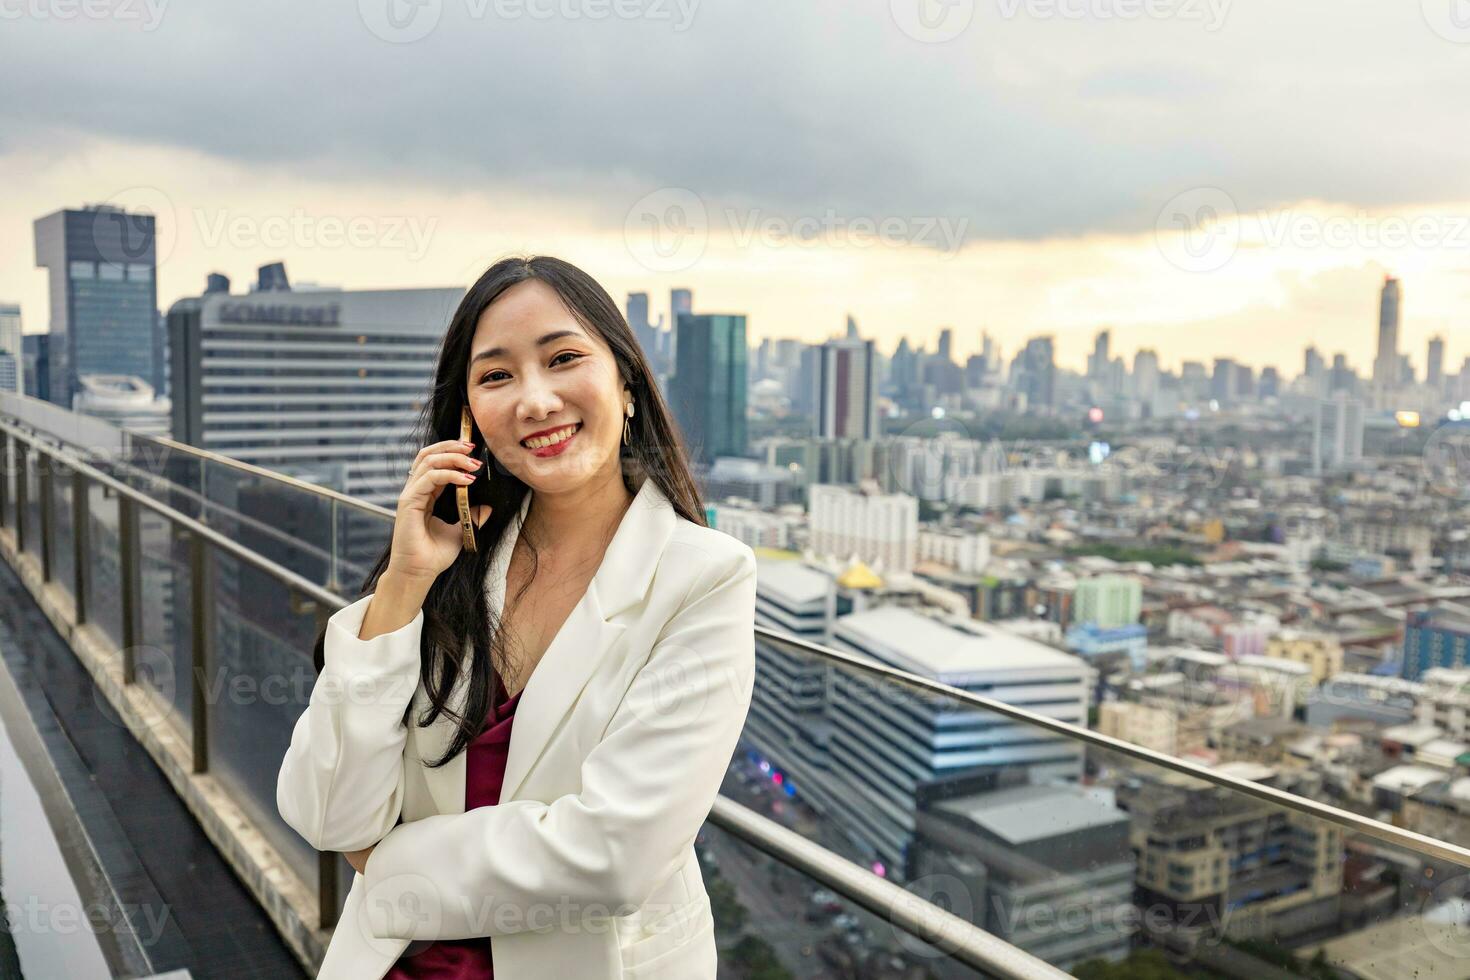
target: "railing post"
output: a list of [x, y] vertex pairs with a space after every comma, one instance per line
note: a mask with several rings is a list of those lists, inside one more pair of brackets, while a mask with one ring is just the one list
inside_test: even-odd
[[136, 503], [131, 497], [119, 493], [117, 497], [119, 521], [119, 557], [121, 588], [122, 671], [124, 684], [131, 684], [135, 681], [136, 649], [140, 641], [140, 563], [139, 530]]
[[[339, 868], [339, 857], [337, 852], [326, 851], [318, 853], [318, 889], [319, 923], [320, 928], [330, 928], [336, 925], [338, 920], [339, 890], [338, 874]], [[315, 614], [318, 631], [324, 630], [332, 612], [316, 603]]]
[[78, 627], [86, 623], [89, 597], [87, 593], [87, 575], [90, 552], [88, 483], [81, 470], [72, 470], [72, 505], [74, 584], [74, 622]]
[[318, 884], [319, 926], [324, 929], [331, 928], [337, 924], [338, 916], [338, 853], [329, 851], [318, 852]]
[[38, 446], [37, 456], [40, 527], [39, 553], [42, 567], [42, 583], [51, 582], [51, 544], [54, 534], [54, 505], [51, 473], [52, 465], [44, 451]]
[[26, 549], [26, 513], [29, 507], [27, 449], [26, 442], [17, 441], [16, 448], [16, 531], [17, 553], [24, 553]]
[[327, 589], [334, 592], [339, 592], [338, 577], [338, 551], [339, 541], [338, 528], [339, 518], [338, 501], [333, 497], [329, 502], [329, 515], [331, 523], [330, 535], [328, 579], [326, 585]]
[[208, 771], [208, 710], [206, 694], [207, 646], [211, 632], [208, 621], [209, 615], [208, 546], [202, 535], [190, 534], [192, 604], [191, 627], [192, 636], [191, 681], [192, 772], [203, 773]]
[[9, 507], [10, 497], [9, 485], [13, 472], [10, 460], [10, 441], [8, 433], [0, 429], [0, 528], [7, 526], [7, 511]]

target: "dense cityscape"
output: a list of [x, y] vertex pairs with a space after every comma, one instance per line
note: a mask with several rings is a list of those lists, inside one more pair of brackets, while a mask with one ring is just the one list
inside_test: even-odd
[[[1059, 367], [1050, 335], [1008, 351], [989, 336], [961, 363], [953, 327], [879, 351], [858, 317], [835, 308], [830, 340], [751, 338], [744, 313], [704, 309], [692, 289], [626, 294], [624, 312], [686, 437], [712, 525], [757, 550], [759, 626], [1250, 782], [1456, 845], [1470, 841], [1470, 358], [1452, 372], [1439, 336], [1421, 354], [1403, 349], [1414, 284], [1389, 275], [1360, 329], [1377, 331], [1372, 365], [1308, 346], [1293, 377], [1220, 340], [1220, 357], [1171, 365], [1168, 351], [1119, 352], [1100, 326], [1084, 372]], [[858, 671], [760, 639], [755, 698], [725, 794], [1076, 976], [1470, 976], [1465, 869], [1387, 844], [1342, 825], [955, 699], [898, 686], [880, 697]], [[159, 308], [154, 217], [101, 205], [59, 210], [34, 221], [35, 264], [49, 273], [49, 310], [0, 303], [0, 389], [146, 436], [156, 435], [391, 509], [414, 448], [405, 444], [461, 288], [343, 289], [298, 281], [282, 262], [259, 267], [244, 286], [217, 272], [194, 295]], [[752, 916], [762, 943], [731, 955], [731, 976], [952, 977], [975, 975], [833, 896], [756, 867], [734, 839], [711, 838], [703, 850], [717, 919], [733, 938]], [[164, 617], [188, 602], [168, 586], [143, 584]]]

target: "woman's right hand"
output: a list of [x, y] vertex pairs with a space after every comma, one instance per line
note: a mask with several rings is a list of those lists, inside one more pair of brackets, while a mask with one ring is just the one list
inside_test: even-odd
[[[470, 486], [483, 464], [469, 454], [474, 447], [458, 440], [446, 440], [423, 447], [416, 456], [404, 488], [398, 499], [388, 567], [384, 570], [407, 580], [431, 583], [455, 561], [463, 546], [460, 524], [446, 522], [433, 515], [434, 504], [446, 487]], [[472, 506], [472, 517], [477, 528], [490, 516], [490, 505]]]

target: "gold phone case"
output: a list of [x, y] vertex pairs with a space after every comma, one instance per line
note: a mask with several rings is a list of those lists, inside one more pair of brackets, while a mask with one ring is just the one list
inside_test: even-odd
[[[462, 548], [471, 552], [477, 551], [475, 540], [475, 529], [469, 503], [469, 486], [459, 485], [456, 489], [456, 494], [460, 524], [462, 532]], [[472, 430], [472, 417], [468, 406], [462, 406], [460, 439], [465, 442], [470, 442]]]

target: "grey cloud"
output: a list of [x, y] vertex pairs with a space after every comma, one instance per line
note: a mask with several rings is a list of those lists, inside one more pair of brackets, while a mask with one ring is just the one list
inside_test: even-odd
[[659, 187], [691, 187], [716, 208], [760, 209], [773, 216], [802, 216], [832, 208], [849, 217], [940, 216], [966, 220], [971, 236], [1002, 238], [1151, 230], [1163, 202], [1194, 185], [1219, 185], [1247, 210], [1313, 196], [1376, 207], [1470, 197], [1470, 163], [1458, 100], [1470, 48], [1435, 36], [1412, 3], [1252, 0], [1234, 3], [1218, 32], [1179, 22], [1042, 19], [980, 2], [969, 29], [947, 44], [920, 44], [895, 27], [887, 0], [801, 5], [768, 0], [698, 4], [688, 31], [650, 20], [473, 18], [471, 0], [444, 0], [437, 28], [419, 42], [393, 45], [373, 36], [352, 0], [330, 4], [169, 3], [155, 32], [113, 22], [7, 21], [0, 35], [0, 131], [7, 147], [51, 140], [70, 130], [180, 147], [323, 178], [369, 176], [452, 191], [491, 186], [566, 197], [617, 226], [634, 200]]

